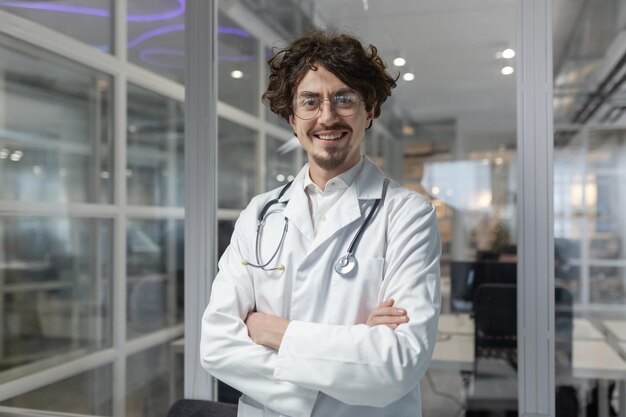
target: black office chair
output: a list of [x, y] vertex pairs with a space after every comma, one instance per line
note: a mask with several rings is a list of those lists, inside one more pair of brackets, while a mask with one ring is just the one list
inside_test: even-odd
[[237, 406], [233, 404], [227, 404], [219, 402], [200, 400], [183, 399], [176, 402], [170, 409], [166, 417], [237, 417]]
[[512, 284], [497, 284], [483, 284], [476, 289], [473, 302], [475, 315], [475, 350], [474, 375], [481, 374], [480, 363], [481, 359], [502, 359], [516, 371], [517, 365], [517, 287]]
[[512, 284], [481, 284], [475, 291], [473, 300], [475, 327], [474, 348], [475, 346], [474, 372], [468, 382], [466, 397], [466, 416], [503, 415], [517, 415], [518, 392], [517, 385], [517, 317], [516, 286]]

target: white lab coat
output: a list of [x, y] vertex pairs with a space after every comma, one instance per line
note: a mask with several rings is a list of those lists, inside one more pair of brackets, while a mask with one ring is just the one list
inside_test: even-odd
[[[238, 417], [275, 416], [306, 417], [421, 417], [419, 381], [427, 369], [434, 348], [440, 304], [439, 261], [441, 249], [434, 208], [427, 199], [390, 181], [384, 200], [364, 232], [355, 252], [359, 266], [348, 276], [338, 275], [333, 268], [336, 260], [344, 254], [375, 201], [383, 192], [384, 175], [367, 157], [361, 173], [329, 211], [316, 237], [313, 230], [307, 197], [302, 186], [307, 167], [303, 168], [281, 200], [289, 203], [274, 205], [267, 217], [261, 240], [262, 261], [267, 261], [277, 248], [284, 226], [284, 217], [288, 218], [290, 225], [283, 245], [273, 265], [285, 264], [285, 271], [266, 271], [242, 265], [242, 258], [255, 263], [256, 219], [263, 206], [278, 195], [278, 189], [255, 197], [239, 217], [229, 246], [220, 260], [209, 303], [202, 320], [201, 363], [212, 375], [244, 393], [239, 403]], [[254, 309], [291, 320], [278, 352], [256, 344], [249, 338], [244, 319]], [[396, 300], [395, 305], [407, 309], [410, 321], [393, 330], [385, 326], [368, 327], [365, 323], [371, 311], [383, 301], [390, 298]]]

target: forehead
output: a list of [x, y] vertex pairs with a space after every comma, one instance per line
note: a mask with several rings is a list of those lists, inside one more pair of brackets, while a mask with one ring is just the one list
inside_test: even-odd
[[317, 65], [317, 70], [309, 69], [296, 88], [296, 95], [304, 91], [322, 94], [327, 93], [332, 93], [339, 89], [349, 87], [331, 72], [327, 70], [324, 66]]

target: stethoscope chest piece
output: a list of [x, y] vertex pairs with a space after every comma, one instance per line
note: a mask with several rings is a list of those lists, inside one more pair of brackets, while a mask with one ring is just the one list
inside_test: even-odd
[[355, 256], [349, 253], [338, 259], [334, 266], [336, 272], [341, 275], [347, 275], [355, 269], [357, 263]]

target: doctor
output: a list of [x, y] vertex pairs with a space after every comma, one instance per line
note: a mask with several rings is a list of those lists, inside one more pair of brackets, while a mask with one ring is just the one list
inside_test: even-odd
[[386, 179], [380, 170], [359, 152], [366, 132], [395, 85], [373, 45], [366, 48], [352, 36], [315, 31], [300, 38], [270, 59], [269, 86], [263, 97], [274, 112], [289, 121], [309, 160], [290, 185], [255, 197], [239, 217], [229, 246], [220, 260], [209, 303], [202, 320], [201, 358], [204, 367], [214, 376], [242, 392], [237, 416], [342, 417], [410, 417], [421, 416], [420, 379], [427, 369], [434, 346], [440, 305], [439, 274], [440, 243], [434, 208], [427, 199]]

